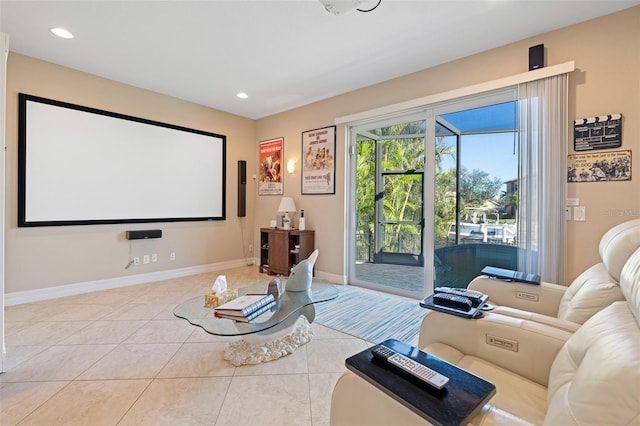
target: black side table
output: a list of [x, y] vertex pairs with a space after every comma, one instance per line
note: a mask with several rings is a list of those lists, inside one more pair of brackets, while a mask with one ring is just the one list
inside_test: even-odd
[[495, 385], [479, 377], [405, 343], [390, 338], [381, 344], [390, 348], [439, 373], [449, 377], [450, 381], [444, 389], [440, 390], [433, 388], [401, 370], [379, 361], [374, 362], [371, 347], [345, 360], [347, 368], [381, 390], [394, 399], [435, 425], [458, 425], [463, 424], [480, 410], [496, 392]]

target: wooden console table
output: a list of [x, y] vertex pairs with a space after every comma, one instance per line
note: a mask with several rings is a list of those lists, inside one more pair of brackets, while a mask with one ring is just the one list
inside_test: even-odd
[[300, 261], [309, 257], [315, 248], [315, 234], [313, 230], [284, 229], [276, 228], [260, 228], [260, 261], [259, 270], [261, 273], [278, 274], [288, 276], [292, 267]]

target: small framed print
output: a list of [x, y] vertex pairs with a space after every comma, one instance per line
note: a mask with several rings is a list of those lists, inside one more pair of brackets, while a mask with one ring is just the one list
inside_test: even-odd
[[302, 167], [301, 180], [302, 194], [306, 195], [329, 194], [335, 194], [335, 171], [336, 137], [336, 126], [326, 127], [302, 132], [302, 153], [301, 157]]
[[601, 150], [620, 147], [622, 143], [622, 113], [593, 117], [574, 120], [574, 151], [586, 151]]
[[275, 139], [260, 142], [259, 155], [259, 183], [258, 187], [259, 195], [283, 195], [282, 165], [284, 138], [280, 137]]
[[569, 183], [586, 182], [619, 181], [630, 181], [632, 176], [631, 150], [621, 150], [623, 151], [596, 152], [568, 155], [568, 169], [567, 174]]

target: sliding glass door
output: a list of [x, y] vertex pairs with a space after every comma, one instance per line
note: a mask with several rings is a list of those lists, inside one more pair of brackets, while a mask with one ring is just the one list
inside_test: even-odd
[[352, 210], [350, 279], [351, 283], [395, 293], [409, 295], [422, 295], [424, 291], [424, 193], [426, 121], [423, 115], [412, 117], [401, 117], [396, 120], [379, 122], [353, 129], [351, 134]]
[[505, 93], [454, 102], [394, 118], [387, 118], [351, 127], [350, 138], [350, 202], [352, 207], [350, 222], [349, 283], [398, 294], [419, 298], [432, 291], [434, 286], [464, 287], [487, 265], [517, 269], [516, 229], [518, 175], [517, 116], [514, 90]]
[[435, 170], [435, 243], [434, 248], [435, 286], [466, 287], [471, 280], [479, 274], [483, 267], [488, 265], [511, 269], [518, 269], [516, 239], [517, 232], [518, 168], [517, 118], [515, 101], [511, 101], [441, 114], [436, 117], [436, 140], [437, 166]]
[[567, 73], [560, 73], [549, 77], [491, 91], [422, 106], [412, 111], [350, 124], [348, 141], [350, 149], [349, 170], [349, 283], [421, 298], [432, 291], [434, 286], [466, 287], [484, 266], [495, 266], [539, 274], [547, 281], [560, 283], [564, 276], [565, 228], [563, 210], [566, 195]]

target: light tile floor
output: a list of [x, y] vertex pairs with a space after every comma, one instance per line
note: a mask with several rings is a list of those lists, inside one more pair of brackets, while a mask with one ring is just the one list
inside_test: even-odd
[[223, 360], [224, 347], [232, 338], [211, 335], [172, 314], [175, 304], [208, 292], [217, 275], [225, 274], [231, 287], [240, 287], [268, 277], [257, 273], [256, 266], [251, 266], [46, 301], [7, 307], [5, 313], [8, 371], [0, 375], [0, 425], [7, 425], [282, 425], [328, 425], [332, 388], [343, 371], [345, 358], [366, 348], [368, 342], [313, 323], [313, 340], [290, 355], [269, 363], [236, 367]]

